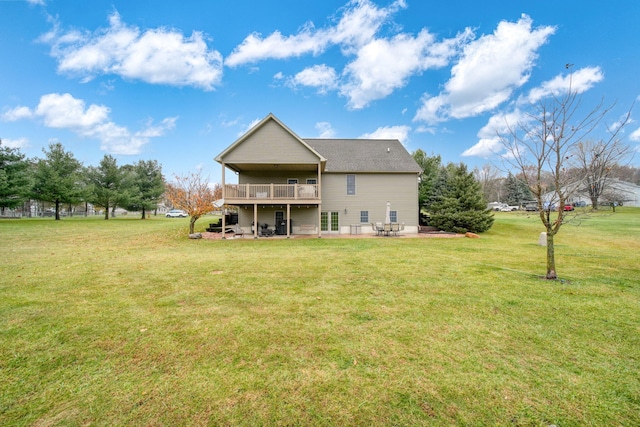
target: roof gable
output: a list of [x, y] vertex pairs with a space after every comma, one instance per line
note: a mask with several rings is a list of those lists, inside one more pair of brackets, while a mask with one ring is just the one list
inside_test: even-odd
[[260, 122], [243, 135], [215, 158], [217, 162], [230, 164], [237, 163], [277, 163], [281, 164], [292, 163], [317, 163], [325, 160], [324, 158], [281, 122], [271, 113]]

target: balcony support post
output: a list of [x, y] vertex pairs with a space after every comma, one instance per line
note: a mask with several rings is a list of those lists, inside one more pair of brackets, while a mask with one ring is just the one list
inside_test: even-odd
[[258, 207], [258, 203], [254, 203], [253, 208], [253, 217], [254, 217], [253, 221], [254, 227], [253, 225], [254, 233], [254, 239], [257, 239], [258, 237], [258, 232], [259, 226], [257, 218]]

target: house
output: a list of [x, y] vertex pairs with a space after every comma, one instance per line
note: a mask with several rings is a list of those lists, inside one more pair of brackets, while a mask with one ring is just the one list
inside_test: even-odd
[[[634, 207], [640, 207], [640, 186], [632, 183], [623, 181], [614, 178], [610, 178], [608, 182], [606, 191], [599, 200], [599, 204], [608, 204], [612, 202], [616, 202], [625, 206]], [[584, 191], [577, 191], [573, 196], [570, 201], [575, 204], [591, 205], [591, 200], [588, 194]]]
[[[384, 222], [389, 202], [390, 208], [390, 222], [404, 224], [404, 234], [417, 233], [419, 229], [418, 180], [422, 170], [412, 157], [398, 140], [348, 139], [302, 139], [271, 113], [261, 121], [227, 148], [214, 159], [222, 165], [222, 184], [224, 204], [238, 208], [238, 224], [246, 234], [252, 233], [256, 238], [261, 234], [275, 233], [289, 236], [303, 234], [320, 236], [327, 234], [374, 233], [370, 223]], [[237, 183], [227, 183], [228, 171], [237, 176]]]
[[[640, 186], [632, 183], [623, 181], [613, 178], [607, 179], [607, 189], [603, 195], [602, 194], [598, 201], [600, 205], [607, 205], [614, 202], [630, 207], [640, 207]], [[581, 183], [574, 184], [575, 190], [571, 191], [571, 195], [565, 203], [577, 206], [589, 206], [593, 203], [588, 193], [584, 188], [585, 184]], [[554, 199], [554, 192], [550, 192], [543, 195], [543, 200], [553, 204], [558, 203]]]

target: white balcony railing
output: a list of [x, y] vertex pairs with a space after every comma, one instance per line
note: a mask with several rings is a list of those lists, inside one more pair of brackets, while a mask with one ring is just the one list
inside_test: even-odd
[[318, 184], [270, 184], [225, 184], [225, 200], [235, 200], [239, 199], [260, 201], [265, 200], [319, 200], [318, 188]]

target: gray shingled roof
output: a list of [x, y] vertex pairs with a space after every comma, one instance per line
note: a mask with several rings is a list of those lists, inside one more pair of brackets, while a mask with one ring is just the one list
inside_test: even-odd
[[305, 142], [322, 156], [327, 159], [326, 163], [325, 172], [341, 173], [346, 172], [375, 173], [422, 173], [421, 168], [398, 140], [350, 139], [311, 139], [303, 138]]

